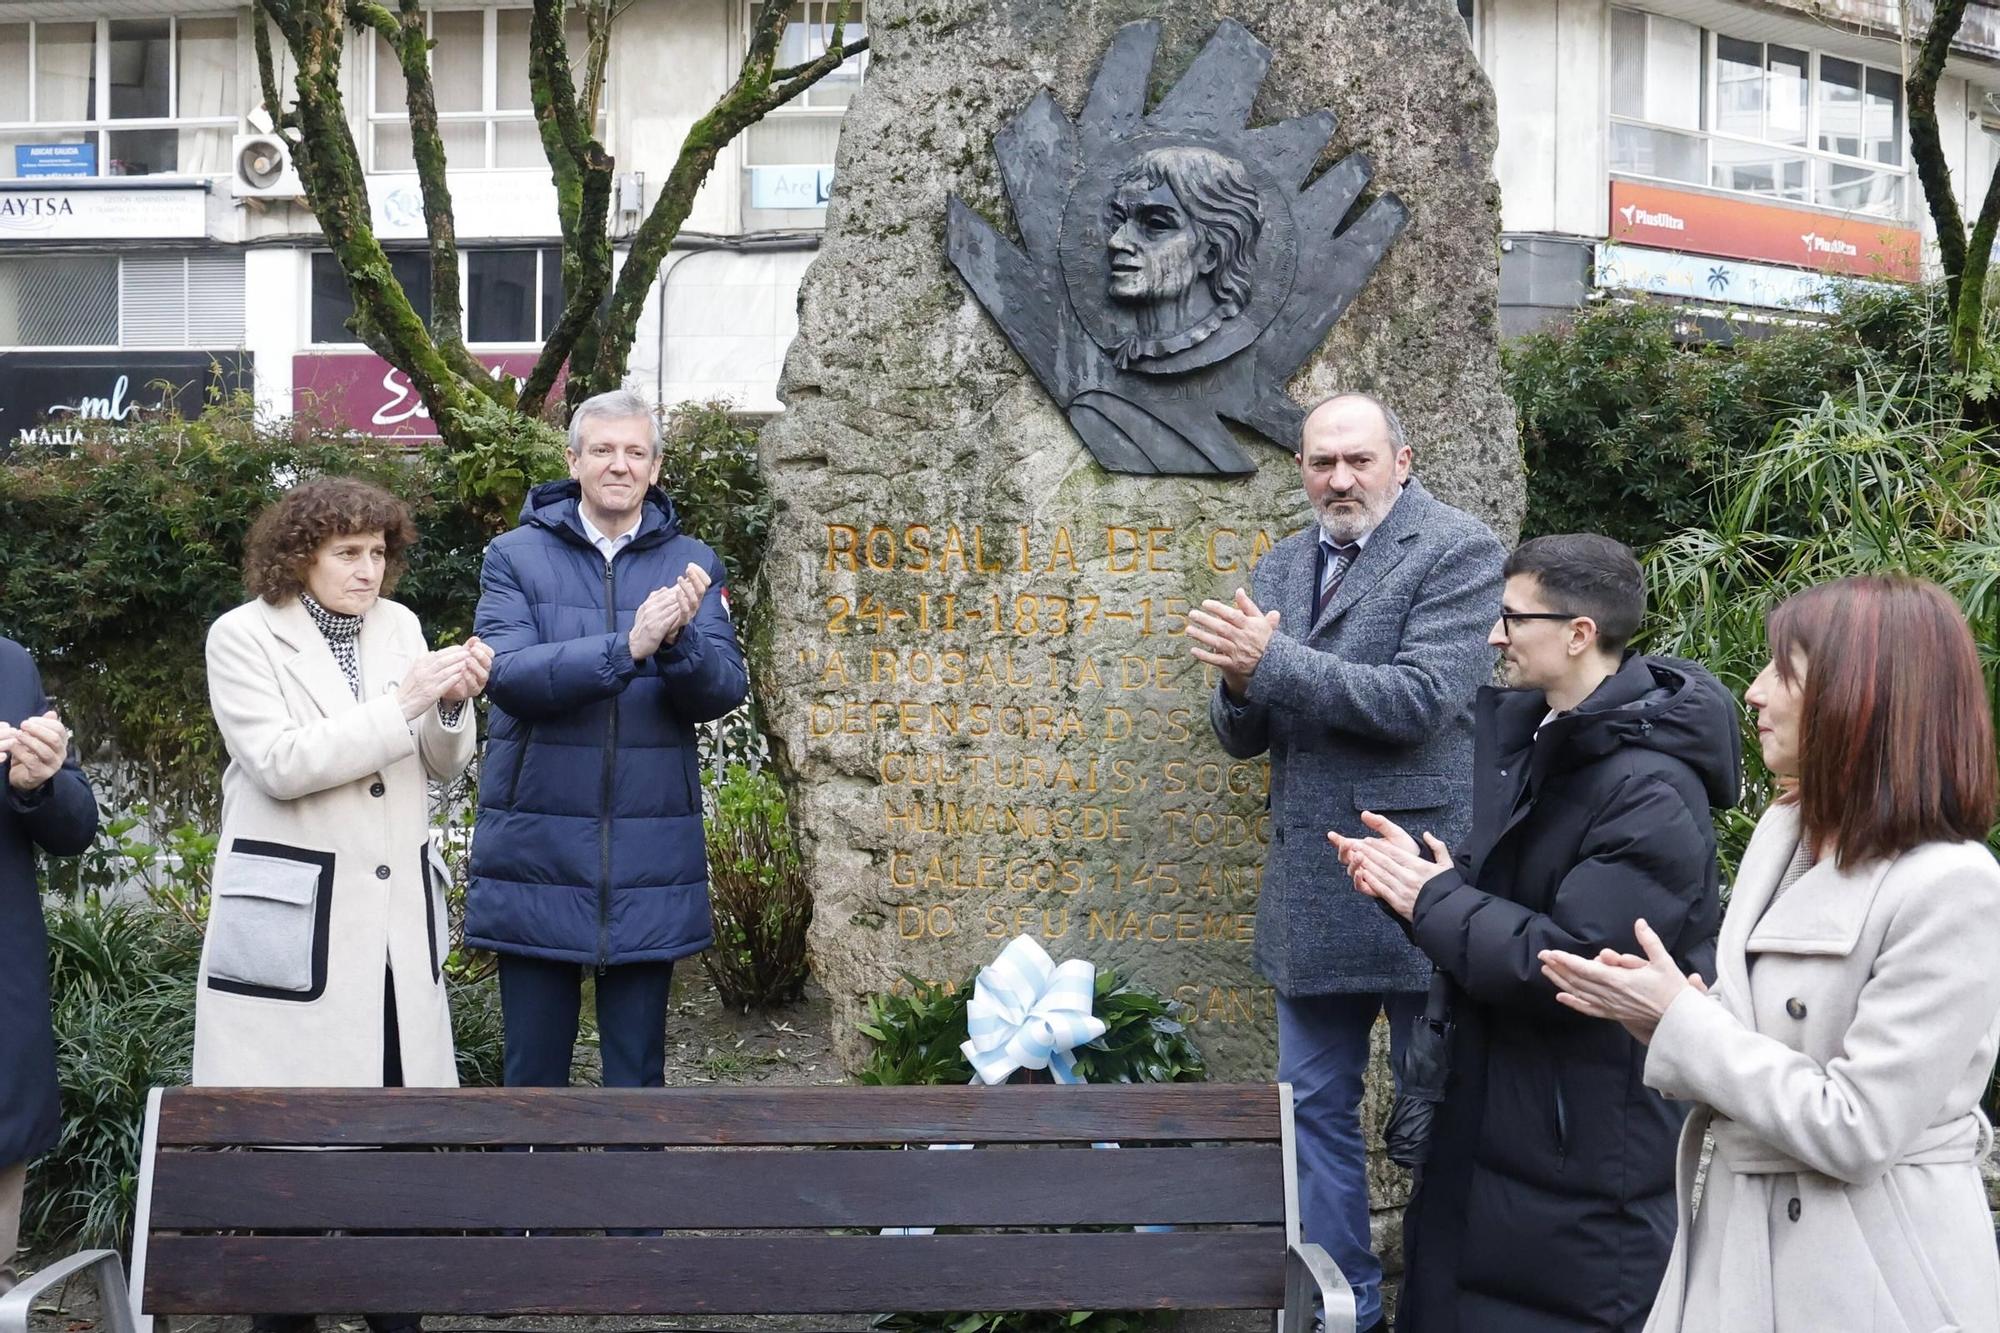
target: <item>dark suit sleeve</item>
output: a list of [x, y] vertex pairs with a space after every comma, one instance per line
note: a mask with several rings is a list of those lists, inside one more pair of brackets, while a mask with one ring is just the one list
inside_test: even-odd
[[711, 583], [692, 624], [685, 627], [672, 644], [663, 646], [653, 659], [660, 677], [672, 687], [666, 694], [670, 706], [686, 723], [701, 723], [721, 717], [742, 704], [748, 693], [747, 673], [731, 617], [725, 605], [727, 572], [719, 558], [710, 552], [706, 562]]
[[1548, 912], [1538, 912], [1484, 891], [1466, 880], [1463, 862], [1433, 877], [1422, 887], [1412, 912], [1415, 942], [1468, 993], [1481, 1002], [1556, 1011], [1555, 988], [1541, 975], [1540, 951], [1552, 948], [1590, 957], [1603, 948], [1638, 954], [1633, 922], [1643, 917], [1665, 942], [1677, 943], [1708, 890], [1711, 845], [1680, 793], [1658, 777], [1640, 775], [1621, 783], [1598, 814], [1579, 848], [1579, 860], [1562, 879]]
[[1483, 528], [1467, 532], [1440, 554], [1412, 599], [1396, 653], [1390, 663], [1356, 664], [1282, 634], [1274, 635], [1249, 684], [1249, 700], [1360, 738], [1396, 745], [1414, 745], [1428, 738], [1466, 707], [1492, 673], [1494, 655], [1485, 642], [1500, 608], [1504, 554], [1492, 534]]
[[482, 567], [480, 596], [475, 615], [475, 634], [495, 650], [487, 693], [495, 704], [515, 717], [529, 719], [550, 717], [620, 694], [638, 673], [625, 632], [597, 634], [556, 642], [543, 642], [532, 609], [507, 550], [489, 545]]
[[[40, 786], [24, 793], [11, 785], [11, 762], [0, 760], [0, 789], [4, 789], [6, 806], [19, 820], [30, 839], [50, 855], [77, 855], [88, 848], [98, 828], [98, 812], [94, 795], [80, 767], [72, 745], [60, 770]], [[16, 668], [26, 670], [35, 704], [29, 716], [38, 716], [49, 709], [36, 668], [23, 651]], [[17, 725], [26, 718], [14, 718], [9, 724]]]

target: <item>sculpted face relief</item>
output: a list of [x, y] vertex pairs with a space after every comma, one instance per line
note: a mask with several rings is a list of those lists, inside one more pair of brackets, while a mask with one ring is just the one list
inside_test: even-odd
[[961, 200], [951, 200], [947, 231], [951, 262], [1107, 471], [1159, 475], [1249, 474], [1258, 466], [1227, 421], [1296, 452], [1302, 410], [1284, 387], [1366, 283], [1408, 216], [1399, 198], [1384, 192], [1346, 223], [1373, 170], [1360, 153], [1314, 175], [1335, 123], [1331, 110], [1318, 110], [1278, 124], [1251, 126], [1248, 118], [1272, 52], [1243, 26], [1225, 18], [1171, 92], [1144, 115], [1159, 23], [1147, 20], [1119, 28], [1078, 119], [1072, 120], [1044, 93], [1029, 103], [994, 141], [1019, 227], [1020, 243], [1002, 235]]

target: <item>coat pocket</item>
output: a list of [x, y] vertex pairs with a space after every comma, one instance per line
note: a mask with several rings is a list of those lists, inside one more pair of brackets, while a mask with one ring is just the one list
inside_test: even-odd
[[427, 930], [429, 939], [431, 968], [434, 983], [440, 982], [442, 962], [448, 955], [448, 942], [445, 934], [448, 924], [448, 916], [446, 899], [451, 880], [449, 868], [434, 840], [426, 839], [420, 860], [423, 868]]
[[330, 912], [335, 862], [334, 854], [281, 844], [236, 838], [218, 863], [213, 903], [208, 926], [206, 984], [216, 991], [294, 1001], [315, 1001], [324, 991], [327, 978]]
[[1458, 793], [1451, 782], [1438, 775], [1407, 774], [1381, 776], [1357, 781], [1353, 784], [1351, 797], [1354, 810], [1382, 813], [1422, 811], [1441, 808], [1451, 804]]
[[1873, 1190], [1855, 1190], [1855, 1214], [1875, 1260], [1886, 1296], [1911, 1333], [1954, 1333], [1963, 1328], [1951, 1308], [1944, 1288], [1923, 1247], [1924, 1230], [1909, 1210], [1893, 1167]]

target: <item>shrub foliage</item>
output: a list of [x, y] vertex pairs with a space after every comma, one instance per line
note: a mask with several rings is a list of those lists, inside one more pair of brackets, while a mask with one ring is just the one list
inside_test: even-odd
[[801, 998], [808, 973], [807, 935], [813, 908], [811, 889], [787, 824], [787, 808], [783, 788], [769, 771], [755, 772], [743, 764], [731, 764], [723, 781], [713, 786], [713, 811], [707, 821], [707, 847], [715, 942], [700, 958], [723, 1003], [743, 1011], [784, 1004]]
[[1579, 531], [1599, 531], [1639, 548], [1704, 520], [1711, 487], [1759, 450], [1786, 419], [1852, 387], [1855, 374], [1871, 367], [1942, 392], [1948, 347], [1940, 337], [1938, 293], [1928, 288], [1847, 288], [1829, 318], [1742, 335], [1730, 346], [1682, 336], [1678, 311], [1663, 302], [1610, 303], [1587, 309], [1567, 324], [1520, 340], [1503, 351], [1507, 385], [1519, 411], [1523, 455], [1530, 479], [1523, 536]]

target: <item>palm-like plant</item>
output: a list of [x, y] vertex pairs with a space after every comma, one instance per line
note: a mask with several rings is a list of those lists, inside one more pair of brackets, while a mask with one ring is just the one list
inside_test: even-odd
[[[1703, 662], [1734, 691], [1745, 689], [1766, 660], [1763, 617], [1779, 600], [1810, 585], [1858, 573], [1894, 569], [1936, 581], [1963, 605], [1987, 667], [1989, 691], [2000, 681], [2000, 447], [1985, 432], [1967, 430], [1955, 403], [1931, 399], [1916, 380], [1863, 371], [1850, 394], [1824, 396], [1818, 405], [1781, 423], [1764, 448], [1727, 472], [1711, 494], [1710, 526], [1681, 531], [1649, 548], [1644, 555], [1653, 605], [1646, 648]], [[1745, 811], [1760, 810], [1770, 797], [1770, 777], [1747, 742], [1749, 781]], [[1737, 813], [1722, 831], [1731, 867], [1751, 826], [1747, 813]]]

